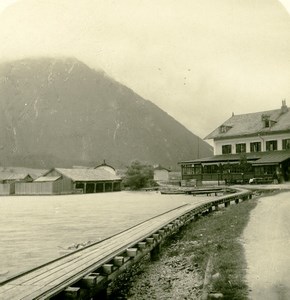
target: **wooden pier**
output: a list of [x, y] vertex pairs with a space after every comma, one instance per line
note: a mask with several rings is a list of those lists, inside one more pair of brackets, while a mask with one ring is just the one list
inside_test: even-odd
[[212, 211], [212, 208], [218, 209], [219, 205], [224, 204], [226, 208], [232, 201], [237, 203], [241, 200], [245, 200], [251, 198], [251, 192], [244, 190], [240, 190], [235, 193], [211, 199], [206, 199], [194, 204], [186, 204], [151, 219], [109, 238], [79, 250], [48, 263], [14, 277], [0, 283], [0, 299], [6, 300], [33, 299], [90, 299], [106, 289], [107, 285], [117, 277], [123, 271], [142, 258], [146, 254], [150, 253], [152, 259], [156, 259], [160, 250], [160, 245], [164, 239], [175, 232], [181, 227], [194, 219], [200, 214]]

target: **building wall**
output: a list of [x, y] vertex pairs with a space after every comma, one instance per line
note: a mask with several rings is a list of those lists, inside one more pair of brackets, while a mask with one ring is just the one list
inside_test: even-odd
[[62, 177], [62, 178], [54, 182], [53, 189], [54, 193], [57, 194], [65, 194], [72, 193], [73, 191], [73, 183], [71, 179], [64, 177]]
[[53, 182], [35, 182], [31, 183], [16, 183], [15, 186], [15, 194], [22, 195], [46, 195], [53, 194]]
[[6, 183], [4, 184], [0, 184], [0, 195], [7, 195], [11, 194], [11, 185]]
[[273, 140], [277, 140], [277, 150], [282, 150], [282, 140], [285, 139], [290, 139], [290, 131], [289, 133], [281, 134], [275, 134], [262, 136], [250, 137], [241, 138], [241, 137], [237, 138], [220, 140], [215, 140], [214, 143], [214, 155], [218, 155], [223, 154], [222, 151], [222, 146], [225, 145], [231, 145], [232, 147], [232, 154], [236, 154], [236, 144], [245, 143], [246, 143], [246, 152], [249, 153], [250, 151], [250, 143], [253, 142], [261, 142], [261, 151], [266, 151], [266, 142], [269, 141]]
[[154, 180], [159, 181], [168, 181], [169, 179], [169, 172], [166, 170], [154, 170]]

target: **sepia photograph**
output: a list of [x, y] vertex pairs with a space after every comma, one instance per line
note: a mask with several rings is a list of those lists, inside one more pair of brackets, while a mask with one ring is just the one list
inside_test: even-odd
[[218, 299], [239, 300], [290, 300], [290, 4], [289, 0], [18, 0], [0, 0], [0, 300], [64, 299], [89, 300], [198, 300]]

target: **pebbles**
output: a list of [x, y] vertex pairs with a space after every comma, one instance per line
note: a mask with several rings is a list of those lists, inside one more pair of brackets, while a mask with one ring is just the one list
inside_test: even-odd
[[[131, 274], [131, 276], [126, 275], [125, 282], [125, 286], [120, 281], [119, 285], [122, 287], [118, 295], [114, 294], [112, 299], [122, 299], [139, 300], [158, 299], [163, 300], [173, 299], [177, 300], [182, 299], [198, 299], [201, 293], [203, 280], [197, 266], [193, 264], [192, 255], [185, 257], [180, 255], [171, 257], [167, 255], [169, 249], [165, 249], [160, 260], [153, 263], [148, 259], [139, 265], [134, 271], [138, 273], [138, 276]], [[129, 280], [131, 284], [127, 284]]]

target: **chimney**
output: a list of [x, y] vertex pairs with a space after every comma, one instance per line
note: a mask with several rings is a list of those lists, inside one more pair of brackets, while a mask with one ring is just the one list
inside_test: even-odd
[[282, 102], [281, 110], [282, 114], [287, 113], [288, 112], [288, 108], [286, 104], [286, 99], [283, 99]]

